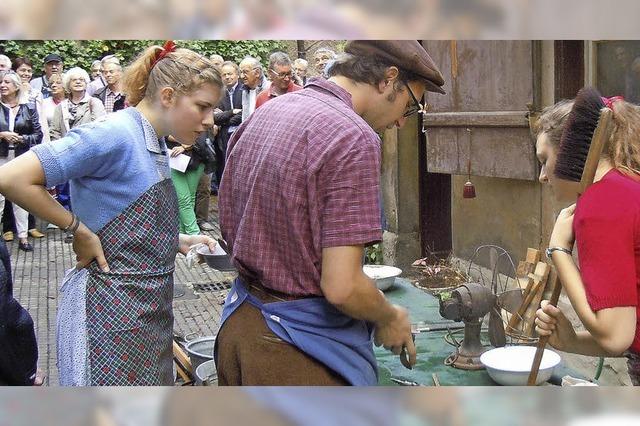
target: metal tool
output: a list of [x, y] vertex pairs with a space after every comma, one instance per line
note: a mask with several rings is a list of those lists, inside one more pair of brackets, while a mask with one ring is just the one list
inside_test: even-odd
[[419, 383], [414, 381], [406, 380], [393, 377], [391, 377], [390, 380], [395, 383], [402, 386], [424, 386]]

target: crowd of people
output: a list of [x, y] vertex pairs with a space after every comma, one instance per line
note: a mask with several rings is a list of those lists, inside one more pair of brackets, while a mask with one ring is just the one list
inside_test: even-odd
[[[65, 71], [63, 56], [52, 52], [43, 59], [43, 75], [33, 78], [34, 67], [32, 61], [25, 57], [10, 58], [0, 54], [0, 77], [6, 80], [7, 89], [2, 94], [2, 105], [13, 113], [3, 124], [0, 138], [0, 165], [38, 144], [62, 138], [74, 127], [104, 118], [109, 114], [124, 109], [127, 105], [122, 88], [123, 68], [117, 55], [109, 55], [94, 61], [88, 71], [77, 66]], [[232, 61], [225, 61], [221, 55], [213, 54], [208, 57], [223, 77], [226, 96], [222, 96], [215, 110], [215, 125], [202, 134], [193, 147], [184, 145], [170, 136], [167, 141], [172, 156], [187, 155], [190, 159], [186, 170], [172, 170], [172, 179], [178, 193], [181, 231], [191, 235], [215, 229], [209, 221], [210, 194], [216, 195], [224, 167], [224, 161], [228, 140], [240, 123], [267, 100], [288, 92], [301, 89], [307, 79], [308, 61], [300, 57], [293, 62], [285, 52], [275, 52], [269, 58], [269, 64], [265, 69], [259, 59], [248, 56], [238, 64]], [[4, 241], [12, 242], [17, 234], [20, 251], [34, 251], [27, 237], [42, 238], [47, 235], [36, 228], [35, 218], [0, 195]], [[69, 183], [65, 182], [50, 189], [50, 193], [68, 210], [72, 211]], [[335, 52], [321, 47], [314, 55], [317, 73], [321, 74], [327, 61], [335, 57]], [[10, 131], [24, 138], [24, 142], [14, 141]], [[53, 224], [47, 224], [48, 229], [58, 228]], [[65, 242], [70, 243], [71, 237], [65, 237]], [[30, 125], [35, 119], [37, 126]]]
[[[416, 365], [416, 352], [407, 309], [390, 303], [361, 269], [365, 246], [382, 240], [380, 189], [381, 142], [379, 132], [404, 125], [407, 118], [426, 110], [420, 102], [426, 92], [443, 93], [444, 78], [425, 48], [416, 41], [348, 41], [342, 55], [320, 48], [314, 59], [317, 78], [306, 78], [308, 63], [274, 51], [265, 68], [259, 58], [247, 56], [237, 64], [218, 55], [207, 57], [169, 42], [148, 48], [124, 70], [116, 57], [110, 55], [92, 65], [92, 75], [77, 67], [63, 73], [63, 57], [53, 53], [45, 57], [44, 76], [31, 80], [32, 64], [25, 58], [1, 58], [0, 193], [13, 203], [11, 210], [21, 250], [29, 251], [29, 212], [63, 230], [73, 246], [78, 263], [65, 274], [58, 298], [57, 351], [61, 385], [172, 385], [172, 295], [175, 254], [187, 254], [200, 244], [216, 250], [216, 242], [206, 234], [210, 193], [218, 191], [220, 231], [238, 274], [225, 301], [214, 356], [220, 385], [376, 385], [379, 379], [373, 344], [401, 355], [405, 366]], [[536, 317], [537, 331], [558, 349], [591, 355], [627, 356], [633, 384], [640, 383], [640, 344], [638, 287], [640, 264], [640, 107], [618, 97], [601, 100], [598, 94], [593, 115], [608, 107], [613, 113], [613, 132], [600, 159], [595, 182], [574, 205], [561, 212], [551, 237], [549, 253], [568, 296], [586, 330], [577, 332], [559, 309], [544, 301]], [[13, 299], [7, 252], [0, 247], [0, 315], [0, 346], [0, 383], [37, 383], [35, 338], [29, 314]], [[538, 123], [537, 154], [541, 164], [540, 180], [572, 203], [579, 195], [567, 192], [555, 166], [561, 161], [558, 148], [572, 104], [563, 102], [544, 111]], [[574, 243], [580, 247], [580, 271], [571, 256]]]

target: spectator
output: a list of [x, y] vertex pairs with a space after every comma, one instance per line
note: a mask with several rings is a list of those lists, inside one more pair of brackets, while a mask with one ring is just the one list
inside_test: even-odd
[[220, 70], [221, 67], [224, 62], [224, 58], [220, 55], [216, 54], [212, 54], [210, 57], [210, 60], [214, 66]]
[[63, 86], [64, 90], [67, 95], [67, 99], [62, 100], [57, 106], [54, 113], [51, 129], [51, 137], [53, 141], [64, 137], [70, 129], [80, 125], [94, 121], [106, 114], [105, 108], [101, 101], [95, 97], [91, 97], [86, 93], [86, 89], [90, 81], [90, 77], [86, 71], [78, 67], [75, 67], [67, 71], [63, 79]]
[[13, 68], [20, 78], [28, 97], [28, 101], [35, 104], [38, 114], [43, 135], [43, 142], [49, 141], [49, 128], [46, 117], [43, 112], [43, 100], [42, 93], [33, 89], [29, 83], [31, 81], [33, 74], [33, 66], [31, 60], [25, 57], [18, 57], [13, 62]]
[[[191, 145], [186, 145], [182, 144], [172, 136], [166, 137], [166, 144], [170, 151], [170, 156], [175, 157], [182, 154], [190, 157], [189, 164], [184, 172], [173, 169], [171, 171], [171, 178], [175, 187], [178, 199], [179, 214], [180, 222], [179, 228], [181, 233], [188, 235], [198, 235], [200, 232], [195, 213], [195, 206], [197, 187], [206, 165], [207, 159], [202, 153], [207, 151], [206, 142], [208, 136], [208, 132], [203, 132], [198, 137], [195, 144]], [[200, 149], [195, 148], [199, 145]]]
[[102, 73], [106, 86], [96, 91], [93, 96], [101, 100], [105, 108], [107, 114], [123, 109], [125, 106], [125, 97], [121, 89], [122, 68], [119, 60], [116, 56], [112, 55], [102, 59]]
[[215, 172], [217, 167], [218, 159], [214, 146], [215, 142], [214, 126], [202, 135], [196, 142], [195, 149], [201, 150], [204, 166], [204, 171], [200, 179], [196, 190], [195, 211], [197, 225], [201, 231], [212, 231], [216, 229], [209, 221], [209, 212], [211, 197], [212, 176]]
[[255, 111], [257, 94], [259, 94], [268, 87], [268, 81], [265, 79], [262, 66], [258, 59], [251, 57], [247, 57], [239, 63], [240, 77], [243, 83], [242, 104], [242, 121], [244, 121]]
[[282, 52], [274, 52], [270, 57], [268, 70], [271, 77], [271, 83], [268, 90], [265, 90], [257, 96], [256, 103], [256, 109], [269, 100], [281, 95], [302, 89], [302, 87], [293, 83], [292, 78], [292, 64], [288, 55]]
[[42, 93], [43, 100], [51, 96], [49, 78], [54, 73], [63, 73], [63, 58], [57, 54], [49, 54], [43, 59], [45, 73], [43, 76], [33, 79], [30, 83], [33, 89]]
[[57, 105], [61, 103], [66, 97], [63, 85], [63, 79], [61, 73], [53, 73], [49, 79], [51, 96], [43, 100], [43, 115], [47, 122], [47, 127], [49, 130], [49, 138], [55, 110]]
[[222, 78], [225, 85], [226, 92], [222, 98], [219, 106], [214, 115], [214, 119], [215, 125], [218, 129], [214, 146], [216, 153], [216, 159], [217, 163], [216, 168], [215, 179], [212, 178], [212, 192], [217, 195], [218, 185], [221, 180], [225, 162], [227, 143], [233, 133], [242, 120], [243, 89], [242, 85], [239, 81], [240, 70], [237, 64], [227, 60], [222, 67]]
[[293, 63], [294, 76], [298, 79], [297, 84], [302, 86], [306, 85], [307, 77], [308, 61], [302, 58], [297, 58]]
[[[43, 111], [44, 117], [47, 122], [47, 126], [49, 130], [49, 139], [50, 137], [50, 132], [53, 122], [54, 113], [57, 107], [66, 97], [61, 74], [57, 73], [53, 73], [49, 79], [51, 92], [51, 96], [43, 100]], [[68, 209], [69, 207], [69, 193], [58, 193], [56, 186], [49, 188], [51, 194], [63, 206]], [[47, 229], [59, 229], [56, 225], [52, 223], [48, 223]], [[32, 216], [30, 213], [30, 219]]]
[[12, 69], [12, 62], [8, 56], [4, 55], [0, 55], [0, 72], [7, 71], [11, 69]]
[[316, 50], [314, 56], [315, 68], [318, 75], [321, 76], [326, 77], [326, 67], [328, 63], [336, 58], [336, 55], [334, 51], [327, 48], [320, 48]]
[[[42, 93], [33, 89], [29, 83], [33, 75], [33, 68], [31, 60], [25, 57], [18, 57], [13, 62], [13, 68], [20, 78], [29, 103], [33, 103], [36, 107], [43, 136], [41, 142], [48, 142], [50, 139], [49, 125], [44, 113]], [[28, 234], [34, 238], [42, 238], [45, 236], [40, 230], [36, 228], [36, 224], [35, 217], [29, 213], [28, 220]], [[5, 226], [9, 229], [13, 229], [15, 225], [15, 221], [12, 211], [6, 211], [11, 204], [9, 201], [5, 206]]]
[[87, 94], [92, 97], [96, 92], [106, 86], [106, 83], [102, 74], [102, 60], [97, 60], [92, 63], [91, 68], [91, 81], [87, 88]]
[[[23, 87], [19, 76], [13, 71], [7, 71], [2, 78], [0, 85], [1, 112], [0, 117], [0, 164], [3, 164], [23, 154], [42, 141], [42, 133], [36, 108], [34, 104], [28, 103], [27, 94]], [[19, 241], [19, 249], [23, 251], [33, 251], [33, 247], [27, 239], [28, 231], [28, 212], [14, 202], [13, 210]], [[0, 194], [0, 211], [4, 211], [5, 198]], [[12, 231], [8, 229], [3, 235], [8, 238], [7, 233]]]
[[92, 62], [91, 69], [91, 76], [90, 74], [91, 81], [98, 79], [101, 77], [101, 62], [100, 60], [96, 60]]

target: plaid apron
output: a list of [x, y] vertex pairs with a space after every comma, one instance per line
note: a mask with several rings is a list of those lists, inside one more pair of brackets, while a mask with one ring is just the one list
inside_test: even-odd
[[172, 310], [174, 264], [178, 246], [178, 229], [177, 200], [175, 190], [170, 179], [164, 179], [153, 186], [98, 232], [111, 273], [102, 273], [94, 262], [90, 270], [86, 289], [87, 345], [91, 385], [173, 385], [172, 344], [173, 315]]

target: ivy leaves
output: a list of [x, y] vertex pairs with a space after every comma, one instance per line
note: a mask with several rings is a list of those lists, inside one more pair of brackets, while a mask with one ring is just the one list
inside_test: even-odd
[[[153, 44], [163, 45], [164, 40], [88, 40], [84, 41], [68, 40], [9, 40], [0, 42], [0, 52], [12, 58], [19, 57], [28, 57], [34, 65], [34, 75], [42, 74], [42, 62], [45, 56], [50, 53], [59, 53], [64, 59], [64, 65], [65, 69], [77, 66], [89, 71], [92, 61], [113, 53], [125, 64], [130, 62], [147, 47]], [[284, 42], [271, 40], [245, 41], [210, 40], [181, 40], [176, 42], [178, 46], [191, 49], [203, 55], [208, 56], [214, 53], [221, 55], [227, 60], [240, 61], [247, 55], [257, 57], [266, 65], [270, 54], [275, 51], [287, 49]]]

